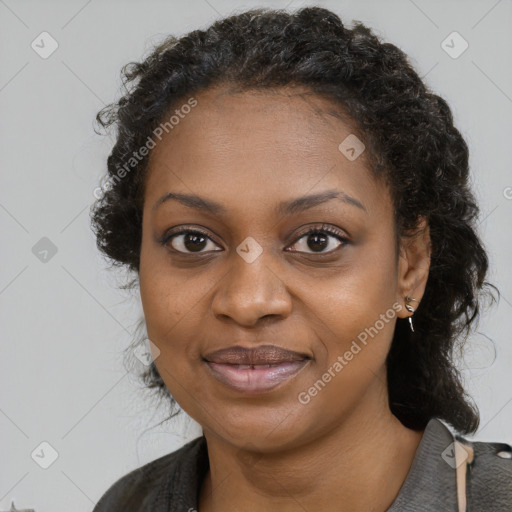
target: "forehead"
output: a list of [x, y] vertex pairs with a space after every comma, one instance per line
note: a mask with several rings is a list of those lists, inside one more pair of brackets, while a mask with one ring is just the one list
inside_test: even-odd
[[365, 152], [352, 161], [339, 149], [340, 143], [355, 136], [354, 129], [346, 118], [340, 119], [340, 109], [332, 102], [301, 88], [283, 88], [272, 90], [231, 93], [222, 88], [212, 88], [194, 95], [197, 105], [181, 112], [179, 102], [168, 117], [176, 113], [173, 126], [157, 143], [150, 156], [146, 187], [146, 201], [153, 204], [164, 193], [173, 190], [207, 196], [224, 203], [274, 201], [329, 189], [336, 188], [369, 204], [369, 209], [382, 195], [382, 187], [368, 171]]

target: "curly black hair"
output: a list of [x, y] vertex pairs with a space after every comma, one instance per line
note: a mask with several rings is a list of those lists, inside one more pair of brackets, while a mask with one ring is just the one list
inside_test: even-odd
[[[96, 120], [103, 129], [116, 125], [117, 139], [108, 160], [108, 169], [100, 196], [91, 208], [91, 221], [99, 249], [114, 266], [122, 266], [137, 275], [139, 270], [145, 174], [149, 156], [133, 159], [134, 152], [145, 146], [155, 130], [179, 104], [200, 91], [213, 86], [225, 86], [229, 91], [268, 90], [284, 86], [296, 86], [330, 99], [353, 123], [365, 145], [371, 173], [387, 181], [394, 205], [397, 239], [414, 234], [422, 217], [427, 219], [431, 238], [431, 266], [424, 296], [414, 316], [415, 332], [411, 333], [405, 320], [398, 319], [387, 361], [389, 400], [391, 411], [407, 427], [421, 431], [432, 417], [443, 419], [461, 433], [475, 433], [479, 423], [478, 409], [465, 392], [454, 359], [456, 347], [466, 340], [480, 313], [484, 294], [496, 300], [490, 289], [498, 289], [485, 281], [489, 260], [475, 228], [479, 210], [469, 184], [468, 147], [460, 132], [454, 127], [452, 113], [446, 101], [429, 90], [401, 50], [392, 44], [383, 42], [370, 29], [357, 20], [349, 30], [335, 13], [321, 7], [307, 7], [291, 13], [284, 10], [254, 9], [219, 20], [206, 29], [193, 31], [180, 38], [169, 36], [141, 62], [129, 62], [121, 71], [125, 95], [97, 113]], [[176, 405], [153, 363], [141, 374], [145, 385], [171, 401], [171, 409]], [[132, 159], [131, 169], [125, 164]]]

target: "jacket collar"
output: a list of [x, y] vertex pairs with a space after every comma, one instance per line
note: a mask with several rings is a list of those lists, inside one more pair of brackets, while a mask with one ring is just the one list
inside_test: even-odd
[[407, 476], [396, 498], [387, 512], [412, 512], [428, 510], [457, 510], [457, 491], [455, 465], [451, 458], [454, 438], [450, 430], [439, 419], [431, 419], [427, 425]]

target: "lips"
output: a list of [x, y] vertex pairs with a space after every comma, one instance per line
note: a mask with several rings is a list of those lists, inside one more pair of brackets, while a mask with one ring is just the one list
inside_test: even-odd
[[252, 348], [247, 348], [240, 346], [233, 346], [228, 348], [215, 351], [204, 356], [205, 361], [213, 363], [238, 365], [250, 367], [253, 366], [274, 366], [286, 363], [290, 363], [311, 358], [307, 355], [286, 349], [273, 345], [264, 345]]
[[235, 346], [209, 353], [203, 358], [211, 376], [234, 391], [252, 395], [266, 393], [278, 388], [280, 384], [290, 381], [312, 362], [312, 358], [305, 354], [289, 350], [273, 345], [265, 345], [249, 349], [241, 346]]

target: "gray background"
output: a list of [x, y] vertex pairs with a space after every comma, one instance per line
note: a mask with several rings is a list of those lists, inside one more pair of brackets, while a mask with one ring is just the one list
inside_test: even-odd
[[[0, 191], [1, 258], [0, 285], [1, 358], [0, 447], [0, 510], [8, 510], [13, 499], [17, 508], [34, 508], [37, 512], [88, 511], [111, 484], [128, 471], [173, 450], [202, 432], [196, 423], [182, 420], [145, 431], [164, 417], [122, 365], [121, 350], [128, 345], [141, 311], [138, 297], [116, 290], [116, 276], [106, 271], [90, 229], [88, 211], [113, 140], [95, 135], [92, 129], [95, 112], [118, 96], [120, 67], [130, 60], [139, 60], [148, 49], [170, 32], [177, 35], [199, 28], [232, 11], [261, 6], [297, 8], [314, 2], [227, 2], [222, 0], [158, 1], [135, 2], [93, 1], [44, 2], [0, 0], [0, 45], [3, 50], [0, 71], [0, 130], [2, 184]], [[483, 318], [464, 359], [466, 386], [481, 410], [482, 421], [476, 439], [512, 442], [512, 350], [509, 333], [512, 325], [512, 233], [510, 220], [512, 209], [512, 177], [510, 161], [512, 122], [512, 1], [427, 1], [421, 0], [365, 1], [315, 2], [337, 12], [349, 27], [355, 19], [371, 25], [377, 33], [404, 50], [427, 83], [451, 104], [457, 125], [470, 145], [474, 185], [482, 208], [481, 233], [489, 251], [492, 269], [489, 277], [502, 290], [503, 300]], [[49, 58], [43, 59], [30, 46], [43, 30], [49, 32], [60, 46]], [[451, 32], [458, 31], [470, 46], [455, 60], [440, 45]], [[39, 444], [46, 440], [59, 455], [51, 466], [43, 470], [30, 455], [36, 448], [41, 460], [51, 456], [51, 449]], [[58, 251], [41, 262], [40, 245], [46, 236]]]

